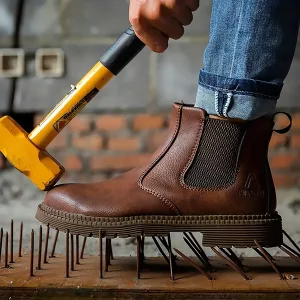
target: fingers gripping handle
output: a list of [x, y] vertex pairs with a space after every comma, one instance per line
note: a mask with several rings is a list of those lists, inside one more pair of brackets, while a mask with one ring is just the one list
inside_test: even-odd
[[136, 35], [132, 27], [132, 26], [127, 29], [111, 47], [105, 54], [101, 57], [100, 62], [115, 75], [117, 75], [136, 55], [146, 46]]

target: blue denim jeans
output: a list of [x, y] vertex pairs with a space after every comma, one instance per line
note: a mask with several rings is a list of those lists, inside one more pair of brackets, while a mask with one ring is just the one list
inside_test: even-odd
[[204, 66], [199, 75], [199, 84], [195, 106], [205, 109], [208, 113], [233, 118], [251, 120], [274, 112], [279, 97], [283, 86], [283, 82], [289, 70], [294, 54], [298, 35], [300, 15], [300, 0], [213, 0], [209, 42], [204, 54]]

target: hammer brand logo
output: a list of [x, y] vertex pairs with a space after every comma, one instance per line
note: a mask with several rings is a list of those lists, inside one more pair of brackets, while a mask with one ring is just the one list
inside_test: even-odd
[[264, 191], [262, 190], [261, 189], [257, 180], [254, 174], [255, 173], [250, 173], [248, 176], [244, 186], [244, 189], [239, 190], [239, 196], [242, 197], [264, 197]]

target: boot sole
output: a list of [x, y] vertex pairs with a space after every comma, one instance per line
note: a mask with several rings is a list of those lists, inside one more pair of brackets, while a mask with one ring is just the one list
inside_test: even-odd
[[65, 232], [69, 230], [70, 234], [91, 237], [99, 237], [99, 231], [102, 230], [103, 237], [112, 238], [119, 237], [123, 238], [141, 236], [165, 236], [172, 232], [201, 232], [203, 235], [203, 246], [212, 247], [218, 246], [225, 248], [233, 247], [242, 248], [250, 247], [256, 248], [255, 240], [265, 247], [276, 247], [282, 245], [283, 241], [281, 216], [276, 212], [272, 214], [260, 215], [218, 215], [186, 216], [143, 216], [121, 217], [92, 217], [59, 211], [41, 204], [37, 208], [36, 219], [42, 223], [49, 226], [54, 229]]

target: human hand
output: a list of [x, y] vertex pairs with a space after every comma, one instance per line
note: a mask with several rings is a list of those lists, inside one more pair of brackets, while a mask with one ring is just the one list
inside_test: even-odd
[[184, 27], [190, 24], [194, 18], [192, 13], [198, 9], [200, 0], [130, 0], [129, 15], [129, 19], [138, 38], [148, 46], [153, 52], [162, 53], [168, 48], [168, 43], [170, 38], [176, 40], [182, 37], [184, 33]]

